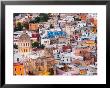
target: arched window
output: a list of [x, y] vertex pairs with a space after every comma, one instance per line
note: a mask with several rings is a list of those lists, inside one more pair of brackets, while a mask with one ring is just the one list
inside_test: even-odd
[[21, 72], [21, 67], [20, 70]]
[[16, 72], [16, 67], [15, 70]]
[[24, 45], [25, 47], [25, 42]]
[[23, 52], [21, 48], [20, 50], [22, 52]]
[[24, 50], [27, 52], [27, 49]]

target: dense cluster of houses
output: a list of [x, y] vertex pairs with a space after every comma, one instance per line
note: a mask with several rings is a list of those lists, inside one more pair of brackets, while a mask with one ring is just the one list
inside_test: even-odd
[[14, 13], [13, 26], [14, 31], [13, 35], [14, 57], [14, 61], [13, 66], [14, 66], [13, 70], [13, 74], [16, 75], [96, 75], [97, 73], [97, 14], [95, 13], [43, 13], [19, 13], [15, 14]]

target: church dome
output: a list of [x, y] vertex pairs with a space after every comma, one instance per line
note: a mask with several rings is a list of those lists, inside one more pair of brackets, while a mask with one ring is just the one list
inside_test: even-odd
[[22, 32], [24, 33], [19, 37], [19, 42], [29, 42], [30, 41], [30, 37], [26, 32]]

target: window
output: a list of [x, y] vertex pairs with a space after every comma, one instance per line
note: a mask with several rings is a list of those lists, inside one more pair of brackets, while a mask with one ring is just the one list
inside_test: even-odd
[[27, 52], [27, 49], [24, 50]]
[[19, 62], [19, 58], [17, 58], [17, 62]]
[[20, 70], [21, 72], [21, 67]]
[[25, 42], [24, 45], [25, 47]]
[[44, 43], [47, 43], [47, 41], [44, 41]]
[[16, 72], [16, 67], [15, 70]]

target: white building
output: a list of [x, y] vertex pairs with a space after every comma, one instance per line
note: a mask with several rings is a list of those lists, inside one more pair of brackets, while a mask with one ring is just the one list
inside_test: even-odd
[[82, 28], [80, 27], [85, 27], [86, 26], [86, 22], [78, 21], [77, 26], [77, 27]]
[[89, 18], [92, 18], [97, 19], [97, 13], [90, 13], [86, 16]]
[[97, 69], [90, 66], [86, 67], [88, 68], [87, 75], [96, 75], [97, 73]]
[[13, 43], [14, 45], [18, 45], [18, 38], [14, 38]]
[[38, 49], [40, 50], [34, 51], [26, 56], [28, 57], [26, 58], [38, 59], [36, 58], [45, 56], [45, 53], [43, 49]]
[[71, 53], [61, 53], [61, 59], [62, 63], [70, 64], [71, 62], [71, 58], [72, 60], [71, 55]]
[[62, 57], [61, 59], [62, 63], [69, 64], [71, 63], [71, 59], [67, 57]]
[[61, 31], [60, 27], [56, 27], [55, 30], [56, 31]]
[[50, 39], [42, 39], [41, 37], [41, 44], [46, 45], [44, 46], [49, 46], [50, 44]]
[[74, 20], [73, 16], [67, 16], [62, 20], [67, 20], [67, 22], [69, 22], [74, 21]]
[[13, 63], [23, 62], [24, 58], [25, 60], [24, 56], [19, 53], [18, 54], [18, 50], [14, 49], [14, 56]]
[[22, 31], [16, 31], [15, 33], [14, 31], [13, 38], [13, 44], [18, 45], [18, 40], [20, 36], [22, 33]]

